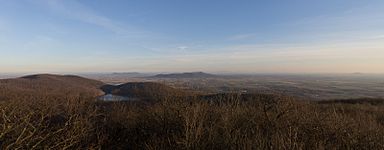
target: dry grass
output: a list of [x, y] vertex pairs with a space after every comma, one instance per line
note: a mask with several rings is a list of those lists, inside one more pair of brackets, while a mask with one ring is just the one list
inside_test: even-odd
[[384, 105], [380, 103], [343, 103], [337, 102], [319, 103], [296, 100], [289, 97], [261, 94], [249, 95], [231, 94], [210, 96], [164, 97], [153, 102], [96, 102], [92, 96], [66, 93], [62, 94], [40, 94], [36, 97], [12, 95], [0, 101], [0, 149], [80, 149], [84, 148], [97, 149], [384, 149]]

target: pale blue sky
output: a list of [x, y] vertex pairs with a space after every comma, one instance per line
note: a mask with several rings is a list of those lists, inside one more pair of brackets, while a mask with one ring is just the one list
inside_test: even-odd
[[0, 0], [0, 72], [121, 72], [126, 71], [155, 72], [202, 71], [214, 72], [267, 73], [344, 73], [353, 72], [384, 73], [384, 0], [241, 0], [80, 0]]

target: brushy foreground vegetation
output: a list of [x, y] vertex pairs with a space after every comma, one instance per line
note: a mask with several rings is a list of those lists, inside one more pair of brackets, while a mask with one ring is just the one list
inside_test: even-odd
[[249, 95], [231, 94], [200, 97], [170, 97], [144, 102], [97, 102], [90, 96], [66, 93], [61, 95], [36, 97], [29, 99], [25, 97], [20, 98], [16, 96], [10, 99], [0, 101], [0, 141], [1, 149], [79, 149], [83, 148], [104, 149], [384, 149], [384, 109], [382, 101], [378, 103], [344, 103], [336, 101], [327, 103], [318, 103], [295, 100], [289, 97], [259, 94]]
[[[6, 80], [0, 80], [0, 149], [384, 149], [384, 100], [378, 99], [339, 100], [315, 102], [299, 100], [291, 97], [265, 94], [232, 94], [200, 95], [184, 92], [158, 84], [150, 83], [129, 83], [114, 87], [105, 85], [101, 82], [73, 76], [38, 75]], [[141, 96], [144, 100], [125, 102], [107, 102], [97, 101], [95, 97], [100, 94], [100, 87], [104, 87], [104, 91], [117, 94]]]

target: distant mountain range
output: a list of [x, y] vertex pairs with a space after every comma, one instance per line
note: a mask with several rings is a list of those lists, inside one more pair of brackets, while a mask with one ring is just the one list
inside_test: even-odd
[[180, 73], [164, 74], [159, 74], [152, 77], [156, 78], [208, 78], [217, 77], [217, 75], [210, 74], [202, 72], [187, 72], [185, 73]]

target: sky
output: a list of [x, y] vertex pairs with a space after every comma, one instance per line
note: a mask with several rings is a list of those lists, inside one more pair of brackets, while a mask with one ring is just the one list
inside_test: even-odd
[[0, 73], [14, 73], [18, 72], [31, 73], [54, 72], [182, 72], [197, 71], [235, 73], [351, 73], [355, 72], [370, 73], [384, 73], [384, 0], [238, 0], [94, 0], [0, 0]]

